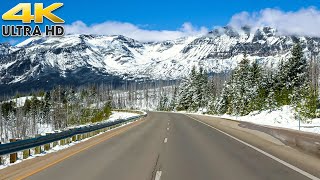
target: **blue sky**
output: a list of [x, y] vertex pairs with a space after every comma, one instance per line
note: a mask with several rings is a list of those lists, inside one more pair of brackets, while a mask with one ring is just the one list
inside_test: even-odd
[[[173, 31], [175, 32], [185, 28], [192, 28], [194, 34], [199, 31], [204, 32], [201, 27], [205, 28], [209, 30], [217, 26], [224, 26], [231, 22], [232, 17], [242, 12], [248, 12], [251, 19], [257, 16], [253, 13], [258, 13], [268, 8], [274, 9], [282, 13], [296, 12], [302, 9], [307, 9], [311, 7], [317, 13], [320, 0], [231, 0], [211, 1], [213, 0], [181, 1], [164, 0], [158, 1], [143, 0], [138, 1], [112, 0], [93, 0], [82, 2], [71, 0], [48, 0], [44, 1], [45, 6], [55, 2], [60, 2], [65, 3], [63, 7], [54, 13], [66, 21], [66, 26], [76, 22], [81, 22], [88, 30], [84, 32], [90, 32], [90, 28], [95, 25], [107, 22], [114, 22], [109, 27], [113, 25], [117, 28], [117, 24], [128, 23], [140, 30]], [[33, 3], [42, 1], [34, 1], [2, 0], [0, 8], [0, 14], [2, 14], [17, 4], [23, 2], [28, 2]], [[12, 40], [7, 38], [1, 38], [0, 42]], [[76, 32], [83, 33], [78, 29], [76, 30], [70, 30], [71, 33]], [[1, 20], [1, 24], [8, 24], [8, 23]], [[185, 22], [191, 27], [184, 27]], [[100, 33], [97, 30], [92, 33]], [[45, 24], [50, 24], [47, 20]], [[111, 30], [112, 33], [117, 31]]]

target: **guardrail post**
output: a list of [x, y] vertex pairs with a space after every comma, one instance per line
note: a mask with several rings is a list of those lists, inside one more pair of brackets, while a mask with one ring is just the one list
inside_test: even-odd
[[[59, 141], [56, 141], [52, 143], [52, 148], [58, 145], [59, 143]], [[54, 133], [58, 133], [57, 129], [56, 131], [55, 129]]]
[[[35, 150], [34, 154], [40, 154], [41, 152], [41, 146], [37, 146], [36, 148], [35, 146]], [[36, 137], [41, 137], [41, 134], [36, 134], [35, 137], [38, 138]]]
[[73, 137], [72, 135], [72, 142], [75, 142], [77, 139], [75, 134]]
[[[13, 163], [17, 161], [17, 153], [14, 153], [10, 154], [10, 163]], [[15, 139], [10, 139], [10, 143], [13, 142], [18, 141]]]
[[[44, 150], [46, 151], [50, 150], [50, 145], [51, 147], [50, 143], [44, 145]], [[46, 135], [50, 135], [52, 133], [46, 133]]]
[[52, 147], [54, 147], [58, 145], [58, 141], [56, 141], [52, 143]]
[[65, 145], [65, 139], [61, 139], [60, 141], [60, 145]]
[[82, 139], [82, 134], [75, 135], [77, 136], [77, 141], [83, 140]]
[[28, 150], [24, 150], [23, 153], [23, 159], [27, 159], [30, 155], [30, 149], [26, 149]]

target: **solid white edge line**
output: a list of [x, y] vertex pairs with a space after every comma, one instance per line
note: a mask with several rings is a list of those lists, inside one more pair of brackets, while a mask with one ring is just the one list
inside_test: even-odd
[[160, 180], [161, 178], [162, 171], [157, 171], [156, 173], [155, 180]]
[[284, 161], [262, 150], [254, 146], [239, 139], [223, 131], [212, 126], [197, 119], [186, 114], [185, 114], [186, 116], [199, 122], [214, 129], [223, 134], [233, 139], [238, 141], [247, 146], [259, 152], [276, 161], [299, 173], [313, 180], [320, 180], [320, 178], [316, 177], [313, 175], [300, 169], [299, 168]]
[[169, 139], [165, 138], [164, 141], [164, 143], [167, 143], [167, 140]]

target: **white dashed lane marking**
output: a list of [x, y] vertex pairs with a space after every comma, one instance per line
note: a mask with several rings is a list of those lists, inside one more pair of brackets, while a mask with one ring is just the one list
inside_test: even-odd
[[155, 180], [160, 180], [161, 178], [162, 171], [157, 171], [156, 173]]

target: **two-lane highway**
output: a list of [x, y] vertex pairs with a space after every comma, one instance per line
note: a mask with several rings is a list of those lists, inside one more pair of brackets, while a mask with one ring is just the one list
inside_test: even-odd
[[182, 114], [155, 112], [150, 112], [146, 120], [139, 125], [133, 127], [127, 131], [86, 150], [81, 152], [43, 170], [27, 178], [32, 180], [69, 179], [100, 180], [104, 179], [113, 180], [208, 180], [285, 180], [305, 180], [310, 179], [303, 175], [251, 148], [229, 137], [222, 133], [187, 116]]

